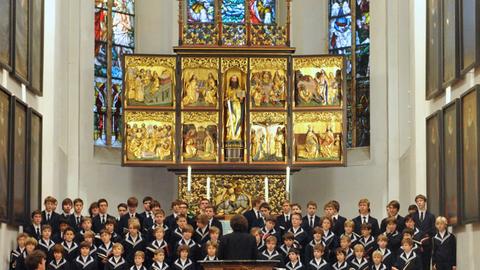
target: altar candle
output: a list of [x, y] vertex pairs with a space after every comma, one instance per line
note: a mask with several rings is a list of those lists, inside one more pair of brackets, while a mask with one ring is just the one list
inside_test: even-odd
[[210, 199], [210, 184], [211, 180], [210, 177], [207, 177], [206, 190], [206, 197], [209, 201]]
[[268, 202], [269, 200], [269, 190], [268, 177], [265, 177], [265, 191], [264, 189], [265, 197], [265, 201]]
[[287, 193], [290, 192], [290, 168], [288, 165], [286, 168], [286, 191]]
[[187, 191], [190, 192], [191, 192], [191, 187], [192, 177], [191, 172], [192, 174], [192, 170], [191, 166], [188, 166], [187, 184]]

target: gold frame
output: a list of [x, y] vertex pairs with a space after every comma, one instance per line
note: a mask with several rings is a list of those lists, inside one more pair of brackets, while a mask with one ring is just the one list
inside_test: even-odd
[[[251, 111], [250, 114], [250, 118], [248, 130], [248, 138], [249, 142], [248, 147], [249, 158], [248, 156], [249, 163], [256, 164], [287, 164], [289, 159], [288, 156], [288, 139], [289, 135], [288, 120], [287, 112], [277, 112]], [[263, 122], [271, 124], [279, 123], [283, 123], [285, 131], [284, 146], [285, 156], [284, 154], [285, 161], [254, 161], [251, 154], [251, 146], [252, 148], [251, 139], [251, 128], [255, 121], [259, 122]]]
[[[218, 164], [220, 159], [219, 154], [219, 135], [220, 135], [218, 122], [219, 118], [219, 114], [218, 111], [195, 111], [197, 112], [189, 111], [181, 111], [181, 143], [180, 141], [181, 148], [180, 155], [182, 164], [194, 163], [197, 164]], [[216, 157], [215, 161], [205, 161], [185, 160], [184, 153], [184, 138], [183, 140], [184, 132], [184, 125], [188, 123], [193, 123], [196, 122], [207, 122], [216, 123], [216, 134], [217, 136], [215, 145]]]

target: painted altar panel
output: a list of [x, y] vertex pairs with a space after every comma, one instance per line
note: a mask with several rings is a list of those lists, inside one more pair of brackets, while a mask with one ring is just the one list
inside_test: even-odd
[[293, 59], [294, 83], [294, 106], [297, 108], [317, 108], [321, 107], [340, 108], [343, 106], [343, 84], [344, 76], [343, 72], [344, 66], [344, 58], [341, 56], [321, 56], [317, 57], [298, 57]]
[[138, 164], [142, 165], [155, 164], [174, 163], [175, 159], [175, 112], [137, 111], [125, 111], [124, 117], [125, 127], [124, 139], [125, 137], [123, 159], [124, 164]]
[[125, 108], [173, 108], [175, 103], [175, 88], [176, 82], [175, 78], [176, 72], [176, 57], [161, 56], [125, 55], [124, 68], [125, 72], [124, 77]]
[[340, 165], [343, 161], [342, 141], [343, 135], [343, 111], [330, 111], [312, 112], [294, 112], [293, 119], [293, 137], [294, 164], [316, 164], [327, 163]]
[[218, 112], [182, 112], [182, 162], [185, 163], [197, 162], [204, 163], [217, 163], [219, 159], [218, 158]]
[[287, 73], [288, 69], [288, 58], [250, 58], [250, 105], [252, 109], [263, 108], [286, 108], [286, 104], [288, 79]]
[[200, 175], [192, 175], [192, 182], [191, 193], [187, 192], [187, 175], [182, 175], [178, 176], [178, 198], [187, 201], [190, 207], [190, 211], [194, 214], [198, 213], [200, 198], [207, 198], [207, 178], [210, 177], [210, 194], [212, 203], [216, 208], [217, 215], [221, 217], [227, 217], [236, 214], [241, 214], [252, 207], [251, 200], [257, 197], [264, 197], [265, 187], [265, 177], [268, 178], [269, 205], [272, 207], [271, 214], [277, 214], [281, 213], [281, 209], [282, 201], [288, 198], [285, 187], [286, 182], [285, 175], [246, 175], [224, 174], [210, 175], [202, 174]]
[[219, 62], [219, 58], [195, 57], [187, 57], [182, 59], [182, 108], [196, 107], [211, 108], [218, 108], [218, 99], [219, 85], [218, 81]]
[[283, 112], [251, 112], [250, 119], [250, 162], [255, 163], [281, 163], [285, 164], [287, 160], [286, 154], [287, 154], [286, 144], [287, 136], [287, 115]]

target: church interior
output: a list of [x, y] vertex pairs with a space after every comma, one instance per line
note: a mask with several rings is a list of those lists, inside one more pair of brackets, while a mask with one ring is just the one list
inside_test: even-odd
[[[477, 0], [138, 0], [0, 0], [0, 269], [29, 269], [12, 266], [12, 250], [16, 250], [18, 233], [29, 232], [37, 209], [41, 211], [54, 199], [54, 212], [65, 215], [64, 199], [70, 198], [72, 218], [79, 197], [84, 205], [79, 214], [94, 217], [88, 206], [108, 201], [108, 213], [115, 221], [120, 235], [130, 230], [130, 222], [119, 217], [121, 204], [127, 214], [134, 196], [140, 214], [147, 198], [174, 219], [172, 225], [176, 227], [177, 205], [187, 205], [185, 214], [196, 230], [207, 205], [211, 206], [224, 234], [230, 232], [229, 219], [238, 214], [246, 216], [259, 200], [268, 204], [269, 215], [257, 218], [266, 226], [270, 217], [282, 218], [285, 201], [307, 219], [301, 224], [313, 233], [316, 226], [307, 220], [313, 202], [318, 217], [335, 225], [339, 214], [349, 220], [359, 217], [361, 228], [362, 205], [368, 203], [368, 217], [378, 219], [376, 236], [385, 233], [387, 218], [405, 216], [423, 224], [423, 214], [433, 214], [431, 232], [416, 242], [422, 249], [423, 267], [398, 269], [435, 269], [435, 226], [438, 221], [446, 220], [448, 233], [456, 237], [454, 264], [436, 269], [480, 269], [480, 257], [475, 255], [480, 247], [480, 4]], [[389, 209], [396, 204], [398, 212], [392, 214]], [[145, 214], [154, 223], [154, 212]], [[326, 211], [335, 205], [336, 215]], [[50, 220], [43, 212], [42, 224]], [[331, 249], [332, 259], [335, 263], [335, 249]]]

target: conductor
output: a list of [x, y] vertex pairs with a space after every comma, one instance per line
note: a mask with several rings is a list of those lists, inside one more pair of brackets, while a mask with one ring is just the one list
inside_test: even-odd
[[247, 232], [248, 228], [248, 223], [245, 217], [241, 215], [236, 215], [231, 218], [230, 223], [233, 232], [224, 236], [220, 239], [219, 254], [219, 260], [256, 260], [258, 254], [255, 237]]

